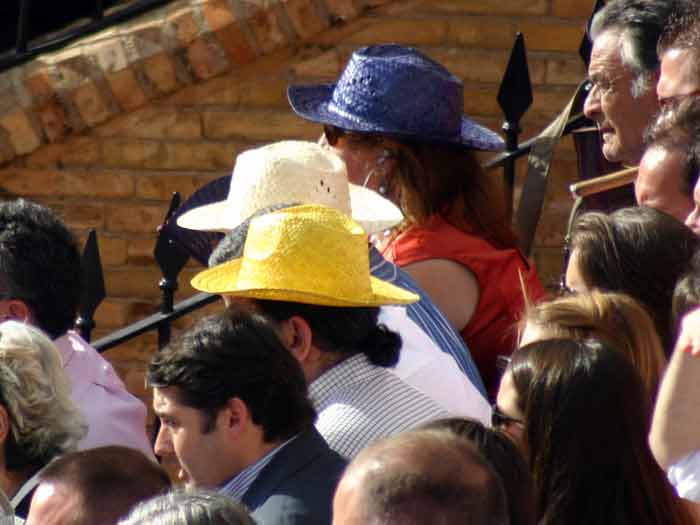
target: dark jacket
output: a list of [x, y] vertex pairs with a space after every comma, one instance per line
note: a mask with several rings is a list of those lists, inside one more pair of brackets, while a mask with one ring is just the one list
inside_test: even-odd
[[242, 501], [250, 510], [258, 525], [330, 525], [333, 493], [346, 465], [345, 459], [331, 449], [314, 427], [301, 433], [281, 450], [263, 469], [244, 495]]

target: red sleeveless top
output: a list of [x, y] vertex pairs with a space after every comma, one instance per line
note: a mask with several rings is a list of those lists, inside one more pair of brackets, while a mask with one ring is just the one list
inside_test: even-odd
[[511, 355], [517, 344], [516, 323], [522, 314], [524, 307], [519, 275], [521, 275], [531, 301], [537, 302], [545, 293], [536, 272], [517, 249], [497, 249], [483, 238], [456, 228], [436, 213], [422, 227], [414, 226], [403, 232], [387, 247], [385, 256], [399, 266], [430, 259], [446, 259], [460, 263], [470, 270], [477, 279], [479, 287], [479, 298], [474, 314], [469, 322], [460, 332], [471, 353], [489, 392], [495, 394], [498, 387], [499, 374], [496, 366], [498, 355]]

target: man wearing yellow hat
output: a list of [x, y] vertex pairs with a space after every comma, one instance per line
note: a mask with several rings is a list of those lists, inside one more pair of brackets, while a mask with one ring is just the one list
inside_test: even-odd
[[320, 205], [300, 205], [257, 217], [250, 221], [243, 256], [200, 273], [192, 281], [193, 286], [200, 290], [248, 300], [254, 309], [274, 322], [283, 343], [299, 361], [309, 384], [310, 396], [318, 413], [317, 428], [332, 448], [345, 457], [352, 457], [373, 440], [415, 427], [424, 422], [448, 415], [444, 409], [424, 394], [413, 388], [387, 369], [398, 362], [401, 338], [377, 322], [380, 305], [409, 304], [419, 298], [414, 294], [370, 275], [366, 233], [358, 223], [336, 210]]
[[[323, 204], [353, 217], [369, 233], [381, 232], [401, 222], [401, 212], [389, 201], [371, 190], [349, 183], [345, 164], [336, 154], [314, 143], [299, 141], [283, 141], [246, 151], [237, 157], [226, 200], [195, 208], [180, 216], [177, 222], [180, 227], [198, 230], [212, 230], [228, 232], [209, 259], [210, 267], [241, 256], [249, 218], [297, 204]], [[381, 306], [379, 321], [402, 336], [403, 343], [398, 364], [391, 370], [409, 384], [425, 394], [453, 414], [475, 418], [485, 422], [490, 421], [490, 407], [484, 396], [481, 380], [459, 335], [454, 332], [442, 315], [405, 273], [382, 258], [378, 251], [370, 247], [369, 256], [371, 274], [421, 295], [420, 301], [407, 306]]]

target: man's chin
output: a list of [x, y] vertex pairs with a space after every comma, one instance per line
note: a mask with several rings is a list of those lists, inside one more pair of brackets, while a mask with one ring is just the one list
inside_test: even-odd
[[602, 146], [602, 151], [603, 155], [607, 161], [612, 162], [623, 162], [621, 150], [618, 144], [612, 143], [604, 142]]

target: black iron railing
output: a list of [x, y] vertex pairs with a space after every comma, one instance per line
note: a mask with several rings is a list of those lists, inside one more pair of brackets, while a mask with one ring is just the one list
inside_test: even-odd
[[[173, 298], [177, 288], [178, 276], [188, 261], [190, 254], [172, 238], [169, 228], [161, 227], [155, 247], [154, 254], [163, 276], [158, 285], [161, 291], [161, 306], [159, 312], [115, 332], [94, 342], [94, 346], [102, 352], [150, 331], [157, 330], [159, 346], [163, 346], [169, 341], [172, 322], [216, 300], [217, 296], [199, 293], [175, 305]], [[498, 94], [498, 100], [504, 115], [503, 131], [506, 135], [507, 150], [486, 162], [487, 168], [502, 168], [508, 202], [513, 202], [513, 185], [516, 161], [528, 154], [537, 137], [519, 143], [520, 121], [532, 103], [532, 92], [528, 70], [524, 37], [518, 34]], [[104, 296], [104, 286], [98, 251], [91, 234], [84, 255], [86, 270], [87, 290], [80, 313], [79, 327], [88, 341], [94, 324], [92, 318], [95, 310]], [[573, 112], [564, 129], [564, 135], [591, 124], [579, 111]], [[175, 193], [164, 221], [165, 225], [177, 210], [180, 204], [180, 197]], [[586, 66], [590, 57], [590, 47], [585, 36], [579, 52]], [[587, 90], [584, 85], [578, 105], [582, 105]], [[602, 2], [597, 2], [594, 12], [602, 6]], [[158, 2], [137, 2], [152, 5]]]
[[23, 63], [40, 54], [55, 50], [77, 39], [115, 25], [172, 1], [173, 0], [67, 0], [62, 2], [54, 0], [1, 0], [0, 5], [0, 72]]

